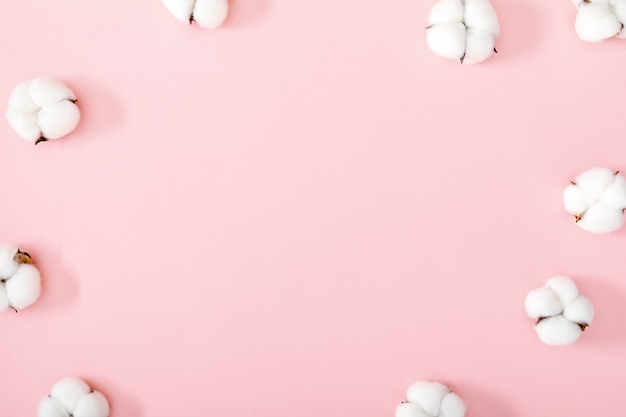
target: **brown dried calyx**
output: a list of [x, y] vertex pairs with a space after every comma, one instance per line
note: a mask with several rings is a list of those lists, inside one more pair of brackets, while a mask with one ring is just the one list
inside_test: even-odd
[[[590, 324], [577, 322], [575, 323], [580, 327], [581, 331], [585, 331], [585, 330], [589, 325]], [[543, 320], [548, 318], [550, 317], [540, 317], [536, 320], [535, 325], [537, 325]]]
[[34, 263], [32, 257], [26, 252], [24, 252], [18, 249], [17, 253], [16, 254], [13, 259], [13, 260], [19, 264], [30, 264], [32, 265]]

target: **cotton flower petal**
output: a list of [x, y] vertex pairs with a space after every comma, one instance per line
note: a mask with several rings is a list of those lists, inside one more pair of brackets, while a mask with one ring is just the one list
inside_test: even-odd
[[437, 55], [444, 58], [453, 59], [461, 59], [465, 53], [465, 39], [466, 33], [465, 26], [461, 23], [446, 23], [433, 26], [427, 30], [427, 43], [430, 49]]
[[614, 171], [608, 168], [599, 167], [590, 169], [580, 174], [575, 180], [576, 186], [580, 188], [590, 199], [598, 201], [614, 179]]
[[559, 314], [563, 312], [563, 308], [561, 304], [553, 291], [546, 287], [542, 287], [531, 291], [527, 296], [525, 302], [525, 308], [529, 317], [536, 319], [543, 317], [548, 317]]
[[406, 395], [409, 402], [417, 404], [428, 414], [432, 416], [438, 416], [440, 411], [441, 404], [444, 397], [450, 390], [444, 385], [438, 382], [430, 381], [418, 381], [409, 387]]
[[535, 327], [535, 329], [541, 341], [546, 344], [555, 346], [572, 344], [581, 336], [582, 331], [579, 325], [569, 320], [562, 315], [558, 315], [541, 320]]
[[590, 207], [598, 201], [586, 195], [582, 189], [575, 185], [571, 184], [572, 185], [567, 186], [564, 192], [564, 203], [566, 211], [571, 214], [575, 215], [579, 215], [584, 212]]
[[464, 402], [457, 394], [453, 392], [449, 392], [443, 399], [441, 405], [439, 417], [464, 417], [466, 410], [466, 406]]
[[54, 398], [67, 410], [71, 413], [75, 410], [78, 403], [82, 397], [90, 392], [91, 388], [81, 379], [72, 377], [68, 377], [59, 381], [53, 385], [50, 395]]
[[22, 264], [16, 273], [9, 279], [5, 282], [7, 295], [10, 301], [11, 306], [18, 310], [25, 308], [34, 303], [39, 297], [41, 291], [40, 274], [35, 266], [28, 264]]
[[397, 408], [396, 407], [396, 412], [395, 417], [432, 417], [425, 412], [424, 412], [420, 406], [413, 403], [408, 402], [399, 404]]
[[44, 108], [50, 105], [66, 100], [75, 100], [76, 97], [72, 91], [62, 82], [46, 76], [42, 76], [32, 80], [29, 87], [29, 92], [33, 103], [39, 108]]
[[581, 228], [592, 233], [601, 234], [605, 234], [614, 232], [618, 230], [622, 227], [624, 219], [624, 215], [621, 210], [616, 210], [607, 208], [600, 204], [596, 204], [588, 209], [577, 224]]
[[55, 399], [49, 396], [45, 396], [40, 403], [38, 411], [38, 417], [70, 417], [70, 413], [65, 410], [62, 404]]
[[7, 120], [11, 126], [21, 138], [30, 142], [34, 142], [41, 137], [41, 131], [38, 124], [37, 112], [29, 112], [20, 110], [10, 109], [6, 113]]
[[107, 399], [99, 391], [93, 391], [93, 392], [85, 395], [80, 398], [73, 413], [73, 417], [106, 417], [109, 415], [110, 411], [109, 405]]
[[626, 208], [626, 181], [621, 174], [615, 174], [612, 182], [605, 190], [600, 200], [603, 206], [611, 209], [620, 211]]
[[594, 307], [589, 299], [581, 295], [573, 302], [566, 307], [563, 313], [564, 317], [571, 321], [575, 323], [591, 325], [593, 320], [594, 314]]
[[547, 281], [545, 285], [548, 288], [553, 291], [563, 308], [567, 306], [575, 300], [579, 296], [579, 292], [577, 287], [573, 280], [566, 276], [555, 276]]

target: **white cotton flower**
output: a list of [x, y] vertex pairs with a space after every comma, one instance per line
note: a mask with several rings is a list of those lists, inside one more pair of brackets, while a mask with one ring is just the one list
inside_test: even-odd
[[76, 104], [76, 95], [63, 83], [48, 77], [40, 77], [33, 80], [24, 82], [15, 87], [10, 97], [6, 114], [7, 120], [20, 137], [36, 144], [43, 141], [58, 139], [72, 132], [77, 126], [80, 119], [80, 112]]
[[575, 342], [580, 336], [587, 326], [591, 325], [594, 315], [594, 307], [590, 300], [580, 294], [576, 285], [568, 276], [556, 276], [547, 281], [544, 287], [529, 291], [525, 301], [525, 308], [528, 316], [536, 320], [535, 329], [541, 341], [549, 345], [567, 345]]
[[201, 27], [213, 29], [221, 26], [227, 16], [229, 7], [228, 0], [161, 0], [170, 13], [179, 21], [191, 23], [195, 20]]
[[428, 18], [429, 24], [427, 31], [427, 43], [429, 47], [436, 55], [450, 59], [458, 59], [462, 63], [472, 64], [482, 62], [495, 52], [495, 42], [500, 30], [498, 18], [489, 0], [440, 0], [431, 10]]
[[575, 23], [575, 30], [580, 39], [589, 42], [597, 42], [614, 37], [622, 38], [626, 38], [626, 31], [623, 29], [626, 22], [626, 0], [573, 0], [578, 10]]
[[107, 400], [103, 394], [90, 388], [85, 382], [78, 378], [73, 378], [69, 377], [58, 381], [52, 388], [50, 394], [44, 397], [40, 404], [37, 417], [108, 417], [110, 413], [110, 408]]
[[438, 382], [424, 381], [418, 381], [409, 387], [407, 391], [407, 402], [400, 403], [396, 410], [396, 417], [464, 417], [466, 409], [466, 405], [460, 397], [444, 385]]
[[0, 244], [0, 312], [10, 308], [14, 309], [16, 312], [29, 306], [35, 302], [39, 297], [41, 290], [41, 284], [40, 273], [33, 264], [33, 260], [29, 254], [18, 249], [16, 246], [7, 244]]
[[587, 231], [594, 233], [611, 233], [622, 227], [626, 208], [626, 181], [622, 175], [607, 168], [594, 168], [580, 174], [564, 191], [564, 204], [567, 212], [574, 215], [578, 226]]

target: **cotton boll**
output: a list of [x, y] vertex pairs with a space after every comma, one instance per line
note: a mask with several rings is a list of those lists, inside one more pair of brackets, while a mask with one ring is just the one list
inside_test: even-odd
[[14, 259], [19, 249], [16, 246], [8, 244], [0, 244], [0, 279], [5, 279], [11, 276], [16, 272], [20, 265]]
[[461, 0], [442, 0], [434, 5], [429, 14], [428, 21], [430, 25], [444, 24], [454, 22], [459, 23], [463, 23], [465, 11], [464, 10], [464, 6]]
[[580, 174], [575, 181], [576, 186], [578, 187], [592, 199], [597, 200], [601, 198], [602, 194], [614, 180], [614, 170], [599, 167], [590, 169]]
[[41, 289], [40, 276], [39, 272], [33, 265], [23, 264], [13, 276], [5, 282], [6, 292], [11, 306], [18, 310], [25, 308], [34, 303], [39, 297]]
[[464, 20], [467, 27], [473, 29], [485, 32], [491, 34], [494, 38], [499, 36], [500, 29], [497, 15], [489, 0], [465, 0], [465, 15]]
[[488, 0], [441, 0], [432, 7], [429, 16], [430, 25], [427, 29], [427, 45], [436, 55], [450, 59], [459, 59], [461, 63], [473, 64], [481, 62], [493, 54], [495, 50], [495, 40], [499, 34], [499, 22], [495, 11]]
[[406, 395], [409, 402], [417, 404], [428, 414], [432, 416], [439, 416], [440, 407], [443, 397], [449, 392], [448, 388], [444, 385], [438, 382], [424, 381], [418, 381], [409, 387]]
[[555, 295], [559, 301], [562, 306], [565, 307], [574, 301], [579, 296], [579, 292], [577, 286], [570, 277], [564, 276], [556, 276], [546, 281], [545, 287], [549, 288]]
[[593, 320], [594, 314], [594, 307], [589, 299], [581, 295], [573, 302], [566, 307], [562, 315], [569, 320], [580, 325], [591, 325]]
[[217, 28], [223, 23], [227, 16], [229, 7], [228, 0], [161, 0], [170, 13], [179, 21], [191, 23], [195, 20], [201, 27], [208, 28]]
[[99, 391], [93, 391], [93, 392], [85, 395], [80, 398], [73, 413], [73, 417], [108, 417], [110, 412], [108, 401], [106, 399]]
[[466, 33], [465, 26], [461, 23], [447, 23], [434, 26], [427, 30], [427, 43], [430, 49], [437, 55], [444, 58], [453, 59], [461, 59], [465, 53], [465, 39]]
[[9, 100], [9, 107], [6, 113], [6, 117], [9, 123], [20, 137], [35, 144], [50, 139], [57, 139], [73, 131], [80, 120], [80, 112], [75, 103], [76, 99], [75, 95], [63, 82], [47, 77], [40, 77], [31, 81], [19, 84], [13, 91]]
[[50, 396], [45, 396], [40, 403], [38, 411], [38, 417], [70, 417], [70, 415], [58, 401]]
[[466, 406], [464, 402], [457, 394], [453, 392], [449, 392], [443, 399], [440, 410], [439, 417], [464, 417], [466, 410]]
[[626, 181], [622, 175], [618, 173], [616, 173], [612, 182], [605, 190], [601, 197], [602, 205], [610, 209], [617, 210], [623, 210], [626, 206]]
[[562, 306], [555, 294], [551, 289], [545, 287], [533, 290], [527, 295], [525, 302], [525, 308], [529, 317], [536, 319], [543, 317], [547, 317], [560, 314], [563, 310]]
[[48, 139], [57, 139], [62, 137], [73, 131], [80, 121], [80, 112], [75, 104], [70, 101], [60, 101], [41, 109], [38, 114], [37, 117], [42, 136]]
[[487, 32], [470, 28], [466, 31], [466, 37], [465, 54], [462, 59], [462, 62], [466, 64], [472, 64], [482, 62], [494, 53], [495, 39], [493, 35]]
[[395, 417], [432, 417], [425, 412], [424, 412], [420, 406], [416, 404], [407, 402], [397, 405]]
[[57, 400], [65, 409], [71, 411], [75, 410], [78, 403], [83, 396], [89, 393], [91, 389], [85, 382], [78, 378], [68, 377], [59, 381], [52, 387], [51, 396]]
[[582, 331], [579, 325], [569, 320], [561, 314], [553, 317], [546, 318], [540, 321], [535, 327], [535, 329], [541, 341], [546, 344], [555, 346], [562, 345], [567, 345], [575, 342], [581, 335]]
[[594, 3], [583, 3], [579, 8], [575, 23], [575, 30], [580, 39], [589, 42], [596, 42], [616, 36], [622, 29], [622, 24], [617, 18], [608, 5], [602, 4], [598, 4]]

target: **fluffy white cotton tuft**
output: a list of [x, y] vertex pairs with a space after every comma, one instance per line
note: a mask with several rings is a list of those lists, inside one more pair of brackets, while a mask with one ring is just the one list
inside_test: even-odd
[[500, 29], [497, 15], [489, 0], [440, 0], [431, 10], [428, 18], [429, 24], [427, 31], [427, 43], [429, 47], [436, 55], [450, 59], [458, 59], [462, 63], [472, 64], [482, 62], [495, 52], [495, 40], [499, 35]]
[[396, 410], [396, 417], [464, 417], [466, 409], [465, 405], [461, 398], [444, 385], [438, 382], [430, 381], [418, 381], [409, 387], [407, 391], [407, 396], [408, 402], [400, 404]]
[[41, 402], [39, 408], [38, 417], [108, 417], [110, 413], [110, 408], [107, 399], [99, 392], [91, 389], [85, 382], [78, 378], [64, 378], [53, 385], [50, 395], [46, 396]]
[[10, 98], [6, 117], [10, 124], [20, 137], [28, 141], [37, 143], [41, 141], [57, 139], [67, 135], [76, 128], [80, 119], [80, 112], [75, 103], [76, 97], [72, 91], [63, 83], [48, 77], [41, 77], [19, 84], [13, 91]]
[[8, 244], [0, 244], [0, 279], [4, 279], [8, 278], [14, 274], [18, 270], [19, 264], [13, 259], [17, 253], [18, 249], [16, 246]]
[[622, 37], [626, 36], [626, 31], [624, 31], [624, 25], [626, 22], [626, 0], [590, 0], [586, 1], [574, 2], [578, 10], [575, 22], [575, 30], [580, 39], [589, 42], [597, 42], [614, 37]]
[[580, 294], [575, 284], [569, 277], [557, 276], [547, 281], [544, 287], [530, 291], [526, 298], [525, 304], [526, 312], [531, 318], [536, 319], [535, 329], [541, 341], [549, 345], [567, 345], [576, 341], [580, 336], [586, 327], [592, 323], [594, 315], [594, 307], [590, 300]]
[[626, 208], [626, 181], [620, 173], [606, 168], [594, 168], [579, 175], [565, 190], [563, 195], [565, 210], [574, 216], [579, 227], [587, 231], [600, 234], [614, 232], [622, 227], [624, 220], [624, 212]]
[[161, 0], [167, 9], [177, 20], [188, 23], [197, 22], [201, 27], [213, 29], [222, 25], [227, 16], [229, 7], [228, 0]]

